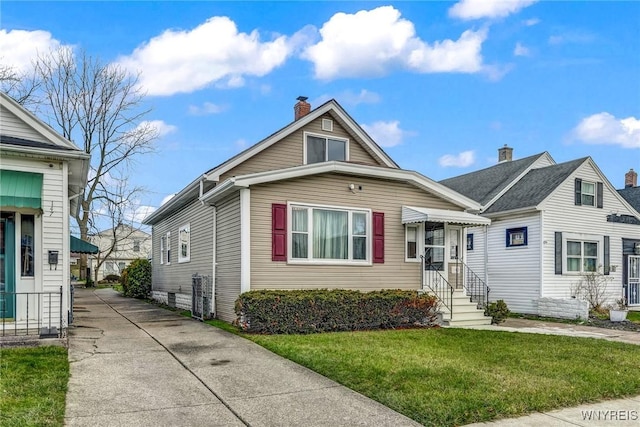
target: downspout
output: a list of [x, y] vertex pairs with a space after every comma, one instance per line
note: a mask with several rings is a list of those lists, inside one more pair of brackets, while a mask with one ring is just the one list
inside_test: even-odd
[[215, 206], [212, 206], [212, 267], [212, 296], [211, 307], [213, 318], [217, 317], [216, 300], [216, 277], [217, 255], [217, 210]]
[[484, 224], [483, 228], [484, 238], [484, 280], [485, 284], [488, 288], [489, 284], [488, 277], [488, 226]]

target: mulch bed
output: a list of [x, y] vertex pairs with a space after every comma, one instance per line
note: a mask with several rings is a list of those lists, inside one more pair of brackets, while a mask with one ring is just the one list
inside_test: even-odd
[[620, 322], [613, 322], [607, 319], [601, 319], [596, 317], [590, 316], [588, 320], [584, 325], [617, 330], [628, 331], [640, 332], [640, 324], [632, 322], [627, 320]]

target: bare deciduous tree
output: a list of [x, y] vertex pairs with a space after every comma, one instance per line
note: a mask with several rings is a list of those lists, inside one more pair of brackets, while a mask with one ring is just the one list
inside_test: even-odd
[[6, 93], [23, 106], [28, 107], [33, 110], [36, 109], [38, 102], [36, 95], [37, 91], [40, 86], [40, 82], [37, 78], [35, 74], [29, 74], [19, 71], [14, 67], [0, 63], [0, 90]]
[[[111, 186], [110, 178], [116, 176], [126, 176], [131, 167], [139, 156], [154, 151], [154, 142], [157, 137], [157, 129], [143, 119], [151, 111], [143, 106], [144, 95], [139, 89], [137, 76], [132, 76], [116, 64], [105, 64], [81, 51], [77, 56], [69, 49], [62, 49], [38, 57], [36, 64], [36, 74], [40, 82], [39, 91], [41, 95], [43, 111], [64, 137], [73, 141], [91, 155], [91, 166], [88, 184], [80, 201], [80, 209], [72, 214], [77, 224], [81, 239], [86, 240], [97, 224], [94, 208], [98, 204], [114, 212], [135, 193], [140, 192], [139, 188], [129, 189]], [[80, 273], [82, 278], [85, 274], [86, 256], [81, 259]]]

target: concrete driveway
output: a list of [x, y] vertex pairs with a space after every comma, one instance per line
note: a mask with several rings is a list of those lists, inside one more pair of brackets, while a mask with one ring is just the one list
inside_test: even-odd
[[70, 348], [69, 352], [71, 375], [67, 397], [65, 421], [68, 426], [232, 426], [236, 425], [265, 426], [414, 426], [418, 424], [382, 405], [307, 369], [274, 354], [247, 340], [138, 300], [124, 298], [110, 289], [77, 289], [75, 293], [75, 319], [70, 331]]

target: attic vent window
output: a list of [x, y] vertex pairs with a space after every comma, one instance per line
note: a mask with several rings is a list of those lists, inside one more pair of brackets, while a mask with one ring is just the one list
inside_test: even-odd
[[330, 119], [322, 119], [322, 130], [325, 131], [332, 132], [333, 130], [333, 121]]

